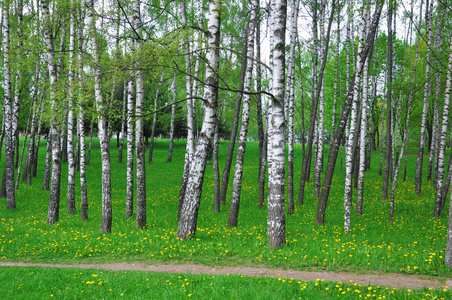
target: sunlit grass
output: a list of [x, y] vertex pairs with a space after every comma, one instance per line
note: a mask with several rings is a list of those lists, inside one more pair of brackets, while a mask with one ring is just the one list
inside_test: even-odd
[[425, 288], [420, 290], [398, 289], [387, 287], [362, 285], [352, 282], [334, 282], [318, 280], [314, 282], [308, 282], [292, 278], [258, 277], [246, 277], [239, 275], [203, 275], [181, 274], [153, 273], [134, 271], [116, 271], [56, 268], [20, 267], [0, 267], [0, 282], [2, 282], [2, 294], [8, 299], [35, 299], [52, 298], [79, 299], [89, 297], [100, 299], [112, 298], [137, 299], [149, 299], [158, 297], [162, 299], [180, 299], [184, 298], [203, 299], [321, 299], [327, 298], [358, 299], [448, 299], [451, 295], [450, 290], [444, 289], [431, 289]]
[[[307, 184], [305, 203], [304, 207], [296, 206], [295, 215], [286, 216], [287, 245], [277, 250], [269, 249], [266, 228], [267, 211], [258, 207], [257, 173], [258, 169], [258, 143], [251, 142], [247, 145], [238, 228], [227, 228], [228, 205], [222, 207], [222, 213], [213, 213], [213, 180], [212, 165], [207, 166], [196, 237], [187, 241], [177, 241], [177, 204], [185, 150], [185, 141], [176, 141], [173, 163], [166, 162], [168, 141], [156, 141], [153, 163], [147, 165], [147, 229], [136, 229], [134, 217], [125, 220], [126, 163], [117, 164], [116, 140], [111, 143], [113, 214], [112, 234], [100, 234], [101, 206], [101, 176], [99, 142], [95, 140], [91, 161], [87, 167], [89, 207], [89, 220], [85, 222], [80, 221], [80, 202], [78, 177], [76, 193], [77, 213], [70, 216], [66, 210], [67, 163], [63, 165], [60, 212], [60, 221], [53, 225], [46, 224], [49, 192], [42, 190], [42, 174], [44, 169], [45, 141], [41, 144], [38, 178], [34, 178], [32, 187], [21, 184], [17, 194], [17, 211], [6, 211], [6, 199], [0, 199], [0, 261], [58, 262], [66, 263], [143, 261], [151, 263], [160, 262], [191, 262], [212, 265], [243, 265], [277, 267], [296, 269], [348, 270], [370, 272], [386, 272], [435, 276], [451, 276], [451, 270], [445, 267], [443, 262], [446, 243], [447, 207], [439, 218], [432, 218], [435, 191], [431, 182], [424, 181], [421, 197], [417, 196], [414, 190], [414, 179], [415, 157], [409, 156], [408, 182], [402, 182], [402, 173], [397, 187], [395, 218], [393, 223], [388, 223], [389, 201], [381, 202], [382, 177], [378, 175], [379, 159], [378, 150], [372, 158], [372, 168], [366, 173], [365, 194], [363, 215], [358, 217], [352, 212], [352, 233], [346, 236], [343, 231], [343, 171], [337, 166], [326, 214], [326, 225], [320, 228], [314, 225], [317, 201], [313, 196], [313, 182]], [[301, 146], [297, 145], [295, 152], [296, 170], [295, 179], [299, 180], [301, 173]], [[220, 168], [224, 163], [228, 142], [220, 142]], [[295, 186], [295, 194], [298, 195], [298, 182]]]

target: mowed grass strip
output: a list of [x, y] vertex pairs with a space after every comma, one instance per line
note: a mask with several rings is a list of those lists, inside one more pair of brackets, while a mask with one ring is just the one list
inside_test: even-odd
[[50, 298], [79, 299], [84, 298], [107, 299], [153, 299], [157, 297], [161, 299], [181, 299], [185, 298], [200, 299], [327, 299], [335, 298], [348, 299], [448, 299], [452, 296], [451, 290], [445, 289], [431, 289], [425, 288], [420, 290], [398, 289], [386, 287], [363, 285], [351, 282], [334, 282], [318, 280], [313, 282], [302, 281], [291, 278], [257, 277], [249, 277], [238, 275], [205, 275], [152, 273], [133, 271], [116, 271], [57, 268], [25, 267], [0, 267], [1, 295], [7, 299], [39, 299]]
[[[443, 264], [445, 249], [448, 211], [447, 206], [439, 218], [432, 218], [435, 191], [431, 182], [423, 181], [422, 196], [417, 196], [414, 189], [415, 156], [409, 156], [407, 182], [402, 181], [403, 171], [397, 185], [394, 223], [388, 223], [389, 201], [381, 201], [382, 177], [378, 175], [379, 163], [378, 149], [372, 156], [371, 167], [365, 174], [365, 193], [363, 216], [355, 216], [352, 210], [352, 233], [346, 236], [343, 231], [343, 213], [344, 171], [337, 165], [327, 209], [325, 226], [319, 227], [314, 224], [318, 200], [313, 197], [312, 175], [305, 192], [305, 206], [296, 206], [294, 215], [286, 216], [287, 245], [277, 250], [269, 249], [266, 231], [267, 209], [258, 207], [257, 173], [258, 169], [258, 142], [248, 142], [246, 153], [238, 228], [227, 228], [228, 201], [220, 213], [213, 213], [213, 195], [214, 189], [212, 165], [207, 165], [196, 237], [187, 241], [180, 241], [176, 238], [177, 226], [177, 205], [185, 151], [185, 141], [175, 141], [173, 162], [167, 163], [168, 140], [156, 140], [153, 163], [146, 164], [147, 184], [147, 229], [135, 229], [135, 217], [124, 219], [126, 187], [126, 160], [121, 164], [117, 163], [118, 152], [115, 138], [111, 143], [113, 226], [111, 234], [100, 234], [101, 212], [101, 175], [99, 143], [94, 139], [91, 161], [87, 168], [89, 208], [89, 221], [80, 221], [79, 181], [77, 177], [76, 192], [77, 213], [70, 216], [66, 211], [67, 164], [63, 164], [60, 211], [60, 221], [51, 226], [46, 223], [49, 192], [42, 190], [42, 179], [44, 168], [45, 140], [41, 141], [38, 176], [30, 187], [22, 183], [16, 195], [17, 211], [6, 211], [6, 199], [0, 199], [0, 261], [14, 261], [71, 263], [98, 262], [168, 262], [183, 263], [188, 262], [212, 265], [236, 265], [276, 267], [301, 270], [305, 269], [383, 273], [387, 272], [431, 276], [451, 277], [452, 271]], [[297, 182], [301, 175], [301, 145], [295, 145], [295, 178]], [[224, 164], [228, 142], [220, 142], [220, 168]], [[298, 182], [295, 186], [295, 194], [298, 195]], [[232, 174], [229, 187], [232, 188]], [[428, 163], [425, 159], [425, 171]], [[3, 160], [0, 169], [4, 166]]]

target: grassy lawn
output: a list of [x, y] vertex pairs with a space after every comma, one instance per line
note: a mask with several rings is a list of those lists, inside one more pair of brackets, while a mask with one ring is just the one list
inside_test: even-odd
[[[244, 171], [238, 228], [227, 228], [228, 206], [222, 206], [222, 213], [213, 214], [213, 174], [211, 165], [207, 166], [196, 238], [183, 242], [176, 239], [177, 223], [176, 219], [179, 188], [183, 167], [185, 141], [176, 141], [172, 163], [166, 163], [168, 140], [156, 140], [153, 163], [147, 165], [147, 230], [135, 229], [135, 218], [125, 219], [126, 170], [125, 151], [123, 164], [117, 164], [118, 152], [114, 138], [111, 145], [113, 213], [113, 226], [111, 235], [100, 234], [101, 206], [101, 175], [99, 143], [95, 138], [90, 165], [87, 169], [89, 220], [85, 222], [80, 221], [80, 202], [78, 180], [76, 192], [77, 214], [69, 215], [66, 209], [67, 163], [63, 165], [60, 211], [60, 222], [50, 226], [46, 224], [49, 193], [42, 190], [42, 175], [44, 170], [45, 140], [41, 143], [38, 177], [33, 179], [32, 187], [21, 184], [16, 195], [17, 211], [6, 211], [6, 199], [0, 199], [0, 261], [19, 261], [61, 263], [116, 262], [190, 262], [211, 265], [240, 265], [359, 272], [417, 274], [427, 277], [450, 277], [452, 273], [443, 263], [446, 243], [447, 207], [439, 218], [432, 218], [435, 191], [431, 182], [423, 181], [422, 196], [417, 196], [414, 190], [415, 156], [409, 156], [407, 182], [402, 181], [403, 171], [397, 186], [394, 223], [388, 223], [389, 201], [381, 202], [382, 177], [378, 176], [379, 162], [378, 151], [373, 154], [371, 168], [365, 175], [365, 194], [363, 215], [358, 217], [352, 212], [352, 229], [349, 235], [343, 234], [343, 212], [344, 170], [337, 166], [326, 214], [325, 227], [314, 226], [317, 201], [313, 196], [313, 182], [308, 183], [304, 207], [297, 206], [294, 216], [286, 216], [286, 245], [278, 250], [269, 249], [266, 233], [266, 207], [258, 208], [257, 174], [258, 170], [258, 143], [248, 142]], [[66, 298], [80, 298], [82, 293], [98, 298], [145, 297], [145, 290], [169, 298], [191, 296], [197, 298], [255, 298], [257, 294], [266, 299], [278, 295], [284, 298], [305, 298], [345, 296], [355, 300], [358, 294], [362, 297], [411, 298], [451, 297], [450, 291], [418, 291], [414, 294], [406, 290], [390, 290], [324, 282], [311, 283], [267, 278], [249, 278], [245, 280], [239, 276], [220, 276], [149, 274], [135, 272], [81, 271], [77, 270], [34, 268], [4, 268], [0, 269], [1, 290], [11, 291], [11, 296], [20, 298], [58, 296]], [[295, 179], [299, 180], [301, 173], [301, 145], [295, 148]], [[227, 148], [227, 141], [220, 144], [220, 168], [224, 164]], [[427, 170], [428, 157], [423, 170]], [[294, 187], [297, 196], [298, 182]], [[4, 159], [0, 164], [3, 170]]]

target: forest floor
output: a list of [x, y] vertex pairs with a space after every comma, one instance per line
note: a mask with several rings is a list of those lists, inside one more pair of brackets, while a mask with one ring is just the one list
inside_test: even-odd
[[148, 265], [142, 262], [126, 263], [85, 264], [61, 264], [39, 263], [17, 262], [0, 262], [0, 266], [17, 267], [49, 267], [64, 268], [95, 269], [119, 271], [134, 271], [176, 273], [202, 274], [213, 275], [228, 275], [233, 274], [254, 277], [261, 277], [292, 278], [297, 280], [312, 281], [320, 280], [331, 281], [346, 283], [355, 283], [365, 285], [371, 285], [411, 289], [434, 288], [452, 288], [452, 278], [435, 278], [419, 275], [408, 275], [389, 273], [374, 274], [368, 273], [337, 272], [327, 271], [304, 271], [284, 269], [273, 269], [261, 267], [223, 266], [210, 266], [186, 263], [184, 264], [166, 264]]

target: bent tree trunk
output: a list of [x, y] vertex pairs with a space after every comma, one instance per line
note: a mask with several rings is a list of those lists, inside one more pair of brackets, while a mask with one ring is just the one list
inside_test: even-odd
[[[350, 85], [347, 93], [347, 97], [344, 106], [339, 123], [334, 136], [334, 140], [330, 148], [327, 167], [325, 174], [317, 211], [315, 224], [319, 226], [324, 224], [325, 213], [333, 176], [340, 143], [345, 129], [353, 98], [353, 92], [354, 86]], [[356, 71], [353, 77], [353, 81], [356, 81], [355, 77], [361, 75], [363, 67], [363, 64], [374, 43], [375, 33], [377, 29], [383, 5], [383, 1], [377, 2], [377, 7], [373, 16], [372, 21], [363, 50], [357, 54], [361, 56], [361, 64], [357, 65]]]
[[215, 129], [217, 113], [218, 82], [219, 56], [220, 32], [220, 24], [221, 0], [209, 0], [208, 28], [208, 49], [206, 57], [208, 67], [206, 70], [206, 86], [204, 92], [204, 110], [202, 127], [193, 160], [191, 163], [185, 195], [180, 216], [177, 237], [182, 240], [187, 239], [195, 235], [196, 231], [198, 213], [202, 191], [202, 186], [207, 158], [207, 151], [210, 146]]
[[[244, 89], [245, 93], [243, 100], [242, 121], [237, 152], [235, 170], [229, 215], [228, 222], [228, 227], [237, 227], [242, 181], [244, 159], [246, 148], [246, 144], [249, 121], [251, 96], [249, 93], [251, 89], [251, 83], [253, 67], [252, 63], [248, 64], [247, 63]], [[255, 24], [255, 20], [257, 12], [257, 1], [253, 0], [251, 4], [250, 19], [248, 23], [248, 33], [249, 37], [254, 37]], [[247, 56], [254, 54], [254, 39], [249, 38], [247, 44]]]

